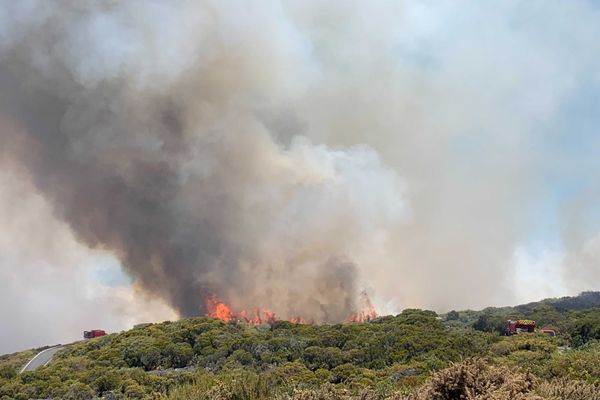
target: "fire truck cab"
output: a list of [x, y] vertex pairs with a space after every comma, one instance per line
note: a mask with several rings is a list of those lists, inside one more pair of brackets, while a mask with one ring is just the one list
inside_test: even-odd
[[531, 333], [535, 332], [535, 321], [531, 320], [508, 320], [506, 330], [505, 332], [507, 336], [509, 336], [521, 333]]

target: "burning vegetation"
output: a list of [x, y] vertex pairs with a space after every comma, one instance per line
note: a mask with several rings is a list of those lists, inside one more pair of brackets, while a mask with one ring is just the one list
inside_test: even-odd
[[[226, 304], [213, 294], [206, 297], [205, 302], [206, 311], [205, 316], [218, 319], [227, 322], [243, 322], [252, 325], [270, 324], [280, 319], [272, 310], [257, 308], [250, 310], [233, 311], [230, 306]], [[360, 296], [359, 311], [351, 314], [346, 318], [346, 322], [368, 322], [376, 318], [378, 315], [370, 299], [366, 293], [362, 292]], [[314, 320], [304, 318], [300, 316], [295, 316], [286, 319], [293, 324], [314, 324]]]
[[359, 311], [350, 315], [348, 319], [352, 322], [368, 322], [376, 318], [378, 315], [371, 301], [366, 292], [362, 291], [360, 298], [359, 306], [360, 306]]
[[221, 301], [214, 295], [210, 295], [205, 299], [206, 312], [205, 316], [218, 319], [226, 322], [239, 321], [254, 325], [260, 325], [266, 323], [270, 323], [275, 321], [276, 317], [274, 312], [267, 310], [254, 309], [251, 312], [244, 310], [237, 312], [233, 312], [230, 307]]

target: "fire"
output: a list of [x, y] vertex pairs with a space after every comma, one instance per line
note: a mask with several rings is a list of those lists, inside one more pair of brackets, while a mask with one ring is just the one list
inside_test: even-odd
[[291, 317], [293, 318], [289, 319], [289, 322], [296, 324], [307, 324], [307, 321], [303, 318], [299, 316], [295, 317]]
[[233, 315], [229, 307], [222, 302], [218, 300], [217, 296], [211, 295], [206, 298], [205, 301], [207, 311], [206, 316], [216, 318], [225, 321], [230, 321], [233, 319]]
[[351, 322], [368, 322], [373, 320], [378, 317], [378, 315], [371, 301], [366, 292], [362, 292], [360, 298], [360, 311], [357, 312], [350, 315], [348, 319]]
[[[277, 319], [275, 313], [269, 310], [264, 310], [256, 309], [252, 311], [243, 310], [239, 312], [234, 312], [226, 304], [221, 301], [214, 295], [210, 295], [205, 300], [206, 309], [207, 311], [205, 315], [208, 317], [216, 318], [226, 322], [233, 321], [241, 321], [253, 325], [259, 325], [273, 322]], [[297, 324], [304, 323], [304, 319], [297, 317], [289, 321]]]
[[349, 322], [368, 322], [374, 320], [378, 315], [376, 311], [374, 310], [364, 310], [366, 311], [362, 311], [355, 313], [351, 314], [348, 318]]
[[[251, 325], [271, 324], [277, 320], [276, 314], [269, 310], [254, 309], [253, 311], [248, 311], [244, 310], [237, 312], [232, 311], [231, 308], [221, 301], [214, 295], [206, 296], [205, 303], [207, 312], [205, 316], [219, 319], [226, 322], [235, 321], [245, 322]], [[360, 298], [360, 306], [358, 311], [347, 317], [348, 322], [369, 322], [378, 317], [378, 315], [367, 294], [362, 292]], [[287, 320], [295, 324], [308, 324], [309, 322], [301, 316], [296, 316]]]
[[241, 320], [252, 325], [259, 325], [265, 323], [270, 323], [274, 322], [276, 318], [275, 313], [268, 310], [261, 310], [257, 309], [250, 313], [246, 311], [241, 311], [238, 315], [238, 320]]

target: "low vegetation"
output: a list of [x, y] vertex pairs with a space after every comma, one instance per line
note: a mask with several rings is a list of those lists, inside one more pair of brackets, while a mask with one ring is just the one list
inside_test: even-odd
[[[17, 374], [18, 370], [35, 351], [0, 357], [0, 399], [94, 399], [228, 399], [232, 400], [277, 399], [315, 400], [320, 399], [398, 399], [402, 400], [447, 399], [600, 399], [600, 304], [590, 300], [590, 294], [583, 294], [586, 306], [575, 300], [564, 301], [548, 300], [519, 307], [455, 312], [440, 316], [431, 311], [407, 310], [396, 316], [382, 317], [368, 323], [352, 323], [333, 325], [298, 325], [281, 321], [257, 327], [205, 318], [193, 318], [172, 322], [140, 325], [129, 331], [71, 344], [57, 354], [51, 364], [36, 371]], [[524, 334], [508, 337], [500, 335], [500, 322], [508, 318], [531, 318], [556, 328], [558, 337], [550, 337], [539, 334]]]

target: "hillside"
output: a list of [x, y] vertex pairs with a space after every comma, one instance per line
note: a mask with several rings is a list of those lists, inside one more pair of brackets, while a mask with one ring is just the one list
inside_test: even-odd
[[469, 310], [457, 312], [451, 312], [442, 316], [447, 320], [446, 324], [450, 327], [472, 327], [478, 330], [493, 332], [500, 334], [504, 331], [506, 319], [531, 319], [536, 321], [538, 327], [549, 327], [555, 329], [562, 342], [572, 344], [576, 346], [591, 340], [600, 338], [600, 327], [598, 323], [600, 319], [600, 292], [584, 292], [579, 295], [559, 298], [551, 298], [512, 307], [491, 307], [478, 311]]
[[[546, 300], [521, 306], [449, 313], [441, 317], [432, 311], [406, 310], [396, 316], [381, 317], [369, 323], [352, 323], [333, 325], [300, 325], [279, 321], [269, 325], [253, 326], [200, 317], [156, 324], [144, 324], [127, 331], [69, 345], [57, 355], [51, 364], [36, 371], [17, 375], [16, 370], [35, 352], [31, 351], [0, 357], [0, 399], [56, 398], [75, 399], [109, 398], [168, 399], [248, 399], [285, 398], [308, 399], [350, 398], [373, 399], [385, 398], [406, 399], [455, 399], [460, 391], [474, 390], [484, 396], [521, 393], [524, 399], [593, 399], [600, 383], [600, 307], [597, 303], [598, 293], [584, 293], [578, 297]], [[508, 317], [538, 318], [557, 327], [559, 336], [555, 338], [534, 334], [504, 337], [494, 332], [494, 321]], [[563, 394], [564, 388], [569, 388], [571, 395]], [[557, 347], [569, 344], [572, 348]]]

